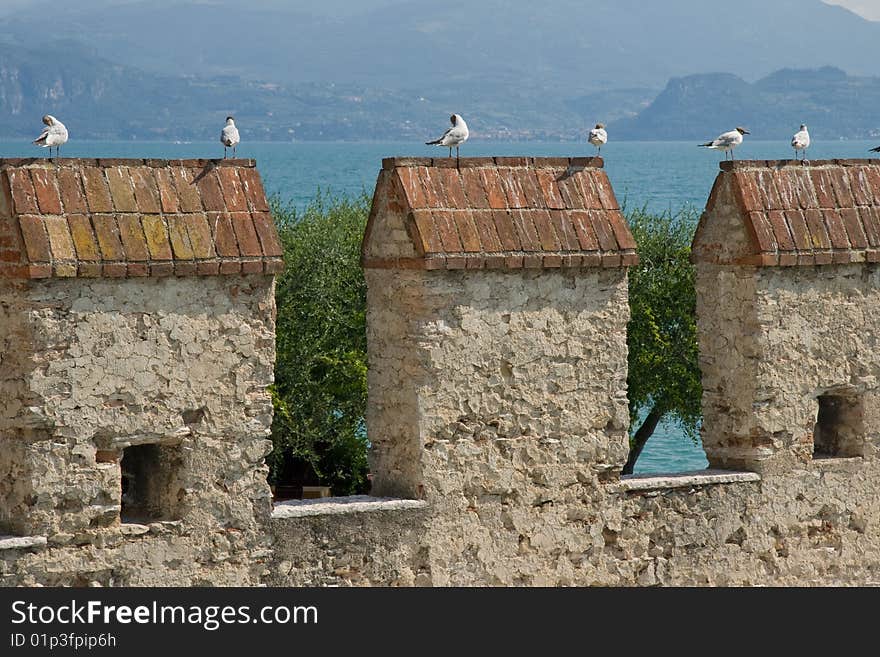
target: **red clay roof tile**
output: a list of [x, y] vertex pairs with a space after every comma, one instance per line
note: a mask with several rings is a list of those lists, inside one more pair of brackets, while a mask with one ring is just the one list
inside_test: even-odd
[[[479, 158], [427, 160], [423, 158], [393, 158], [384, 160], [374, 196], [374, 206], [364, 238], [363, 261], [365, 267], [444, 269], [624, 266], [636, 265], [635, 244], [599, 158], [509, 158]], [[400, 232], [380, 234], [395, 222], [378, 220], [380, 213], [398, 213], [406, 223], [416, 257], [387, 257], [371, 247], [381, 240], [400, 239]]]
[[[723, 245], [704, 244], [714, 215], [724, 203], [736, 209], [750, 238], [749, 252], [740, 256], [738, 262], [748, 264], [789, 266], [818, 264], [870, 262], [868, 251], [880, 246], [880, 219], [875, 212], [880, 196], [880, 162], [873, 160], [827, 160], [805, 163], [789, 161], [742, 161], [722, 163], [707, 210], [701, 219], [694, 242], [694, 259], [718, 262], [716, 254], [724, 251]], [[797, 258], [789, 255], [796, 250]]]
[[[0, 276], [33, 278], [85, 276], [92, 277], [215, 275], [221, 272], [272, 274], [283, 269], [282, 250], [259, 177], [251, 160], [224, 161], [184, 160], [61, 159], [48, 166], [42, 162], [0, 159], [0, 190], [9, 197], [0, 220]], [[204, 207], [222, 209], [210, 212], [218, 227], [212, 232]], [[226, 206], [236, 211], [229, 215]]]

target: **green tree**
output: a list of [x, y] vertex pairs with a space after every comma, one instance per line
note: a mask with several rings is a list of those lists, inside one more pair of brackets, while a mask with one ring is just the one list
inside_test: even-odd
[[628, 214], [628, 220], [638, 247], [640, 264], [629, 271], [629, 298], [631, 317], [628, 327], [628, 387], [631, 427], [637, 427], [630, 439], [630, 453], [622, 473], [630, 474], [645, 445], [662, 418], [666, 417], [675, 421], [689, 438], [696, 443], [701, 412], [701, 387], [697, 345], [695, 307], [696, 303], [694, 266], [690, 263], [690, 247], [698, 216], [692, 211], [654, 215], [642, 209]]
[[274, 200], [272, 209], [284, 250], [285, 270], [276, 281], [277, 324], [275, 382], [272, 391], [275, 413], [272, 429], [274, 448], [269, 458], [271, 483], [280, 484], [317, 478], [322, 485], [330, 485], [336, 496], [365, 492], [367, 485], [367, 446], [364, 422], [366, 402], [366, 287], [360, 263], [360, 246], [370, 206], [370, 197], [328, 199], [320, 195], [301, 213]]

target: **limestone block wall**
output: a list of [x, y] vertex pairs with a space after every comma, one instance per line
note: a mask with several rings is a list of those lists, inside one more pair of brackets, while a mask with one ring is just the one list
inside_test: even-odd
[[[458, 529], [451, 509], [395, 509], [290, 517], [277, 512], [271, 523], [276, 546], [267, 581], [279, 586], [441, 586], [824, 586], [880, 584], [879, 470], [857, 459], [829, 460], [794, 468], [784, 475], [721, 472], [663, 477], [629, 477], [592, 487], [572, 485], [543, 505], [531, 506], [508, 499], [505, 504], [482, 504], [469, 510]], [[441, 541], [430, 528], [436, 521], [452, 535]]]
[[244, 584], [258, 581], [263, 531], [271, 506], [264, 461], [273, 409], [266, 388], [272, 382], [274, 361], [274, 273], [281, 265], [280, 248], [254, 162], [71, 160], [38, 163], [0, 160], [0, 224], [2, 228], [0, 294], [0, 533], [37, 540], [43, 547], [25, 552], [0, 550], [0, 584]]

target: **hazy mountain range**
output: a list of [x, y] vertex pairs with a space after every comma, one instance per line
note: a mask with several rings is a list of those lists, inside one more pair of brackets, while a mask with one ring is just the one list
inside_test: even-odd
[[429, 2], [425, 0], [250, 0], [85, 0], [51, 4], [51, 23], [40, 0], [17, 0], [0, 12], [0, 136], [28, 136], [40, 127], [39, 116], [48, 111], [64, 117], [75, 136], [100, 138], [212, 139], [226, 113], [236, 114], [245, 139], [406, 139], [433, 136], [453, 110], [465, 115], [475, 137], [511, 139], [575, 139], [600, 119], [620, 138], [702, 138], [746, 122], [756, 135], [807, 121], [816, 136], [862, 137], [880, 132], [880, 78], [880, 24], [816, 0], [741, 0], [733, 4], [716, 0], [560, 0], [542, 3], [507, 0]]

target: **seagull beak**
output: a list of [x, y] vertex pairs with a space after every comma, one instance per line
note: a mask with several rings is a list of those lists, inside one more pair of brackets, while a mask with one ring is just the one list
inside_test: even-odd
[[744, 130], [743, 133], [749, 135], [751, 134], [750, 131], [746, 130]]

